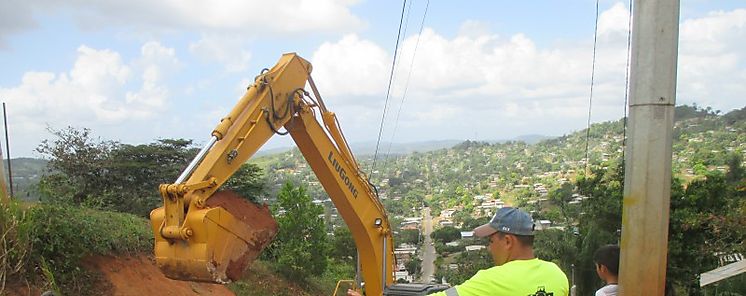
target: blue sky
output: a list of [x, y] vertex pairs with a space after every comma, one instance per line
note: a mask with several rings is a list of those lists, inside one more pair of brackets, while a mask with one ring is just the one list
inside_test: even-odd
[[[82, 1], [13, 0], [0, 2], [0, 99], [7, 104], [13, 156], [40, 156], [32, 150], [51, 135], [46, 128], [87, 127], [104, 139], [136, 144], [163, 138], [187, 138], [202, 143], [222, 115], [227, 113], [259, 70], [273, 65], [282, 53], [294, 51], [314, 63], [314, 77], [329, 108], [338, 114], [343, 129], [350, 142], [376, 141], [403, 2], [398, 1], [312, 0], [262, 1]], [[418, 34], [427, 0], [407, 1], [406, 20], [382, 140], [398, 142], [455, 139], [501, 140], [527, 134], [560, 135], [586, 127], [596, 1], [430, 1], [422, 36]], [[725, 111], [744, 106], [746, 71], [746, 2], [740, 1], [682, 0], [677, 103], [697, 103]], [[619, 119], [623, 114], [628, 2], [601, 0], [592, 122]], [[266, 147], [292, 146], [289, 138], [273, 139]]]

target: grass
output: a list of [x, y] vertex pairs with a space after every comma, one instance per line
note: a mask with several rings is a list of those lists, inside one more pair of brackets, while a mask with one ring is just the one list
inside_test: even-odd
[[10, 270], [3, 267], [6, 278], [1, 278], [4, 284], [6, 280], [25, 279], [65, 295], [90, 295], [96, 282], [100, 279], [94, 274], [84, 269], [80, 264], [83, 257], [91, 255], [132, 254], [152, 250], [153, 238], [148, 222], [143, 218], [129, 214], [94, 210], [69, 206], [42, 204], [20, 205], [16, 203], [8, 207], [3, 207], [0, 222], [3, 233], [12, 233], [2, 238], [13, 247], [14, 252], [10, 253], [9, 259], [18, 264], [18, 268]]
[[333, 292], [338, 280], [349, 279], [354, 279], [354, 266], [350, 264], [346, 264], [339, 262], [331, 261], [327, 269], [323, 274], [305, 279], [289, 279], [282, 276], [274, 271], [273, 263], [259, 260], [253, 263], [249, 270], [246, 271], [242, 280], [232, 283], [228, 286], [236, 295], [247, 296], [274, 295], [280, 296], [291, 295], [329, 295]]
[[[0, 246], [1, 263], [0, 292], [2, 296], [5, 281], [18, 283], [25, 281], [44, 290], [54, 290], [59, 295], [99, 295], [106, 292], [100, 290], [102, 279], [101, 275], [89, 271], [81, 265], [81, 259], [87, 256], [99, 255], [136, 254], [153, 251], [153, 236], [147, 220], [135, 215], [68, 206], [36, 203], [30, 204], [13, 203], [8, 207], [0, 206], [0, 234], [3, 234]], [[237, 295], [327, 295], [332, 294], [338, 279], [352, 279], [354, 275], [354, 266], [336, 261], [331, 261], [325, 273], [304, 279], [287, 279], [276, 272], [272, 262], [258, 261], [245, 274], [244, 279], [227, 286]]]

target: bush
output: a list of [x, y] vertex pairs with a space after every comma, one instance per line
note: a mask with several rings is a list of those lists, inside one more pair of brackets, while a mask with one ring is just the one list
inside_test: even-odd
[[307, 289], [309, 292], [318, 291], [318, 294], [322, 294], [327, 295], [334, 290], [339, 280], [354, 280], [355, 276], [355, 260], [329, 260], [326, 270], [322, 274], [311, 276], [310, 285]]
[[446, 243], [454, 241], [461, 238], [460, 230], [454, 227], [450, 226], [446, 226], [431, 232], [430, 236], [434, 241], [439, 242]]
[[323, 219], [319, 216], [323, 214], [323, 207], [313, 204], [311, 198], [308, 194], [305, 187], [296, 187], [290, 183], [286, 183], [278, 194], [278, 203], [273, 206], [273, 212], [280, 213], [281, 209], [285, 211], [283, 214], [277, 214], [276, 218], [279, 225], [279, 231], [275, 239], [268, 249], [262, 255], [271, 261], [275, 270], [287, 278], [302, 282], [312, 275], [318, 275], [324, 273], [327, 267], [330, 248]]
[[[62, 293], [66, 295], [79, 295], [90, 290], [92, 274], [85, 271], [80, 265], [80, 261], [84, 256], [93, 255], [105, 255], [113, 253], [136, 253], [151, 250], [153, 245], [153, 236], [147, 221], [134, 215], [65, 206], [40, 204], [30, 208], [26, 212], [26, 223], [28, 223], [30, 248], [27, 272], [34, 272], [42, 275], [54, 287], [58, 286]], [[34, 278], [34, 274], [29, 274], [29, 278]]]
[[30, 247], [28, 223], [24, 214], [17, 203], [14, 202], [6, 205], [0, 203], [0, 295], [2, 295], [6, 284], [6, 280], [13, 279], [24, 272]]

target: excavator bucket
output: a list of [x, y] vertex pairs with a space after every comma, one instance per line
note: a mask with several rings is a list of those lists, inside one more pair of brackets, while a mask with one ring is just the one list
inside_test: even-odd
[[160, 230], [165, 214], [164, 208], [157, 208], [151, 212], [151, 221], [155, 236], [155, 257], [157, 265], [168, 278], [179, 280], [226, 283], [240, 279], [244, 271], [273, 239], [277, 233], [278, 226], [266, 205], [258, 206], [242, 198], [232, 191], [222, 191], [216, 193], [207, 200], [205, 208], [187, 213], [184, 223], [191, 229], [191, 236], [186, 240], [164, 238], [161, 234]]

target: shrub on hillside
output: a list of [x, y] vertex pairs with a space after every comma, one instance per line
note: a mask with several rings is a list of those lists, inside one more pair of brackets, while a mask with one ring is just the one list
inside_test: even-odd
[[[273, 211], [277, 214], [276, 218], [279, 225], [279, 231], [274, 241], [268, 249], [262, 255], [271, 262], [276, 270], [287, 278], [302, 282], [312, 275], [318, 275], [324, 273], [328, 265], [329, 245], [327, 238], [326, 229], [322, 218], [323, 214], [323, 208], [313, 203], [304, 186], [296, 187], [290, 183], [286, 183], [278, 195], [278, 203], [274, 205]], [[285, 211], [280, 215], [280, 209]]]
[[41, 204], [27, 209], [25, 222], [29, 230], [30, 247], [27, 270], [29, 278], [33, 278], [43, 274], [43, 279], [66, 295], [79, 295], [90, 289], [92, 275], [86, 272], [80, 265], [80, 261], [83, 257], [91, 255], [105, 255], [115, 253], [134, 253], [152, 250], [153, 238], [152, 233], [146, 220], [130, 214], [100, 211], [66, 206]]
[[8, 279], [13, 279], [24, 272], [30, 247], [28, 223], [25, 222], [25, 216], [17, 203], [13, 203], [5, 204], [0, 203], [0, 295], [2, 295], [5, 288], [5, 285]]

